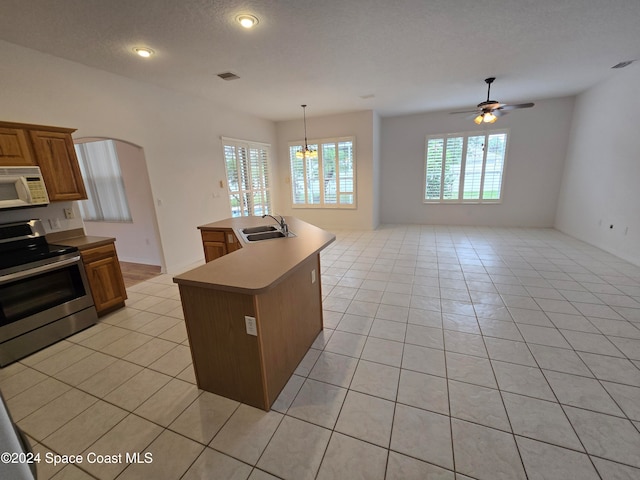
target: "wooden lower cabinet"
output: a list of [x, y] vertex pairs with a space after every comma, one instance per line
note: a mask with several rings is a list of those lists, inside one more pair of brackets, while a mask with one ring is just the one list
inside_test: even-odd
[[[320, 278], [312, 282], [313, 271], [320, 272], [319, 255], [314, 255], [297, 266], [294, 271], [276, 285], [264, 292], [250, 294], [231, 292], [189, 285], [178, 282], [198, 388], [260, 408], [268, 411], [290, 378], [323, 327]], [[255, 332], [249, 332], [246, 316], [255, 318]]]
[[97, 312], [99, 316], [124, 306], [127, 295], [117, 254], [115, 249], [115, 245], [113, 243], [106, 245], [82, 250], [81, 254]]
[[219, 230], [202, 230], [201, 233], [206, 263], [239, 249], [241, 247], [232, 229], [221, 229]]

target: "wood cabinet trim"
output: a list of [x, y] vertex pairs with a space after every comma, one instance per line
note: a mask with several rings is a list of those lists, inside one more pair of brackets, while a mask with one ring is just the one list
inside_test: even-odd
[[27, 130], [43, 130], [55, 132], [66, 133], [70, 134], [74, 133], [77, 129], [73, 128], [54, 126], [35, 124], [14, 122], [0, 121], [0, 127], [4, 127], [9, 128]]

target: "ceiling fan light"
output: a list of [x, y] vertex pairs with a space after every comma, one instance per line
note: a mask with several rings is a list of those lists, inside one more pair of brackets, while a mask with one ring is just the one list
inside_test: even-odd
[[497, 120], [497, 116], [495, 115], [491, 112], [486, 112], [483, 116], [483, 120], [481, 120], [485, 123], [493, 123]]
[[474, 123], [478, 124], [479, 126], [483, 121], [483, 114], [480, 114], [474, 118]]

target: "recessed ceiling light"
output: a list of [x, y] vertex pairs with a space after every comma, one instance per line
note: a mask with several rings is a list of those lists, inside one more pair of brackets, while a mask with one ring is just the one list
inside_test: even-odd
[[243, 14], [236, 17], [236, 21], [243, 27], [247, 29], [249, 29], [253, 27], [259, 23], [259, 22], [258, 18], [252, 15], [247, 14]]
[[144, 47], [135, 47], [133, 50], [136, 54], [140, 56], [140, 57], [147, 58], [151, 57], [155, 52], [152, 49]]

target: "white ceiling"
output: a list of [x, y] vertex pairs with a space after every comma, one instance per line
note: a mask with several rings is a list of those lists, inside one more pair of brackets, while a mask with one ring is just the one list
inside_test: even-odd
[[[507, 104], [575, 94], [619, 72], [609, 68], [622, 60], [640, 59], [640, 0], [207, 0], [0, 0], [0, 39], [117, 74], [211, 100], [274, 121], [301, 117], [300, 104], [308, 104], [307, 116], [371, 109], [385, 116], [471, 107], [486, 98], [485, 77], [497, 76], [491, 97]], [[244, 30], [234, 20], [238, 13], [252, 13], [261, 21], [253, 30]], [[157, 54], [146, 61], [132, 54], [133, 46], [150, 46]], [[229, 70], [241, 78], [227, 83], [215, 75]], [[627, 68], [638, 68], [639, 62]]]

